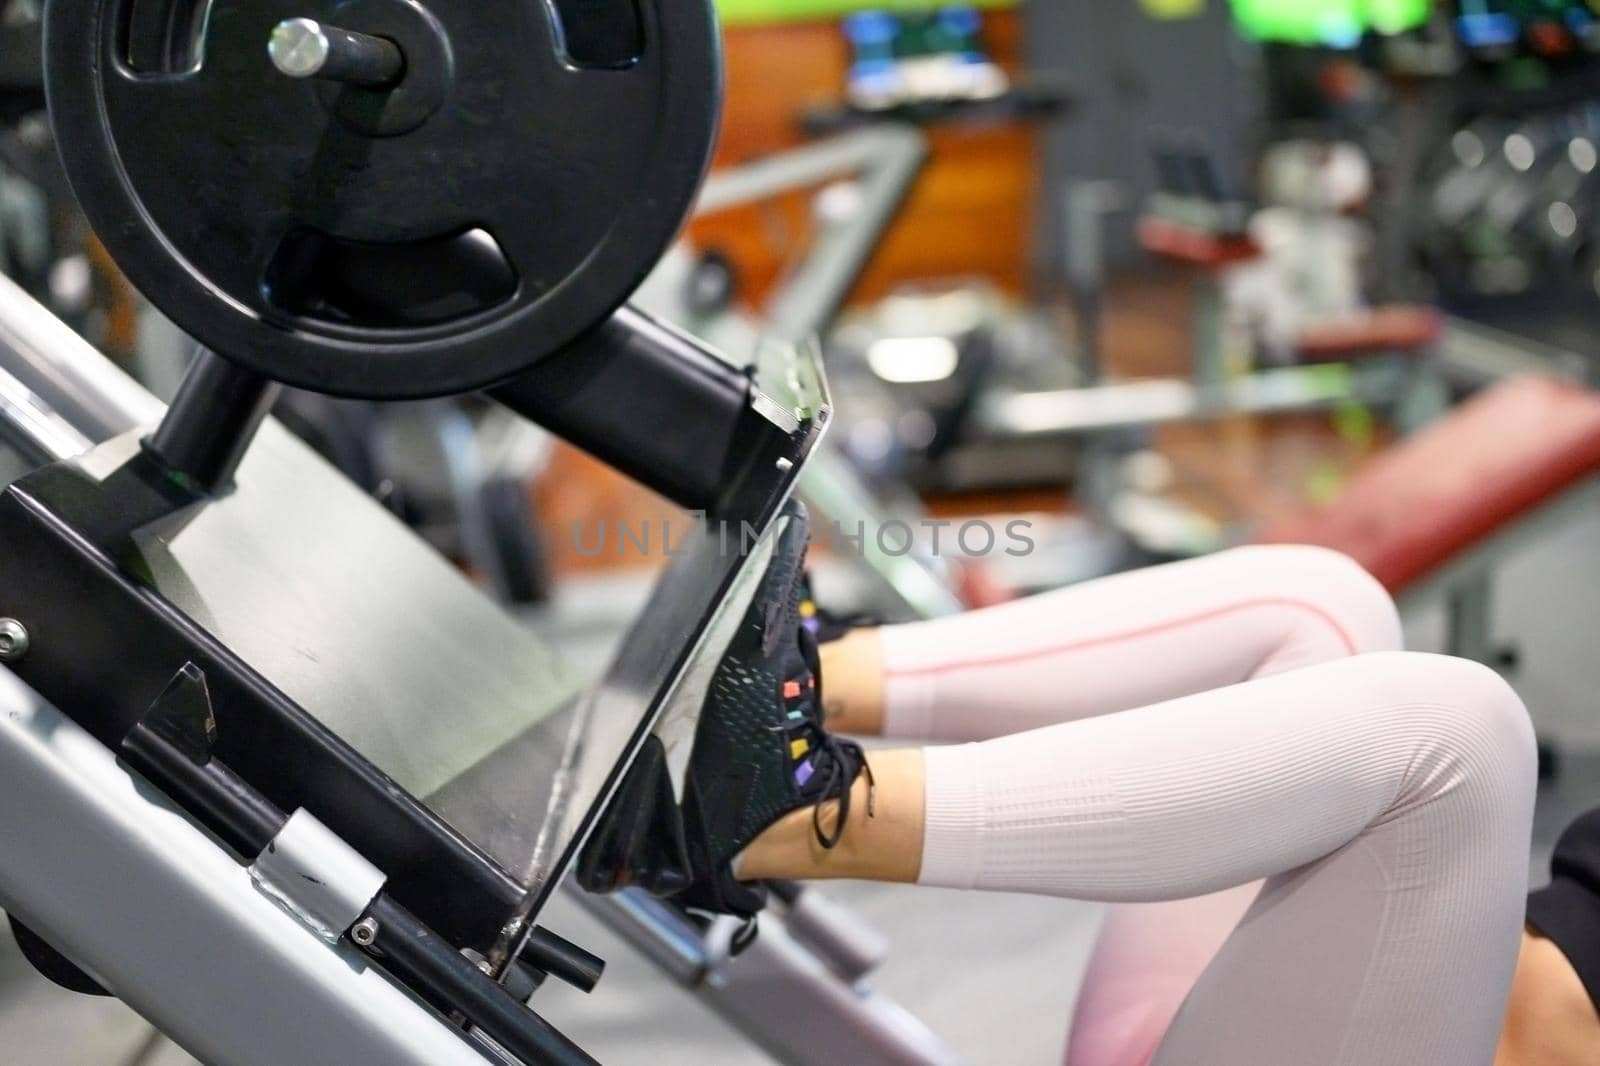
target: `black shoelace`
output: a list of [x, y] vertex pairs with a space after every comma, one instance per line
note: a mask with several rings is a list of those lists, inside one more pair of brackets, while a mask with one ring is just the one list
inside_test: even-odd
[[[829, 733], [820, 722], [823, 697], [819, 650], [815, 637], [807, 628], [800, 627], [798, 639], [801, 653], [813, 680], [813, 708], [808, 720], [814, 731], [814, 771], [823, 775], [818, 798], [813, 808], [813, 828], [818, 844], [829, 851], [838, 845], [848, 823], [854, 783], [858, 770], [865, 773], [868, 783], [868, 818], [875, 817], [875, 777], [861, 744]], [[830, 799], [837, 803], [837, 817], [831, 832], [824, 829], [822, 818], [824, 806]]]

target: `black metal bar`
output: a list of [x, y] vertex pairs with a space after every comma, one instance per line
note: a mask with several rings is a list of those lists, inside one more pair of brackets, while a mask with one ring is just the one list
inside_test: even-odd
[[42, 31], [38, 22], [0, 28], [0, 93], [20, 93], [42, 96], [43, 82]]
[[603, 975], [606, 965], [604, 960], [542, 926], [538, 926], [533, 931], [519, 955], [519, 960], [527, 966], [544, 974], [556, 977], [586, 993], [594, 989]]
[[200, 491], [210, 493], [227, 486], [280, 389], [276, 383], [202, 348], [186, 375], [166, 416], [146, 443], [148, 449]]
[[269, 39], [269, 54], [279, 72], [293, 78], [314, 78], [365, 87], [379, 88], [397, 83], [405, 72], [405, 56], [393, 41], [328, 25], [305, 18], [291, 18], [278, 23]]
[[[157, 422], [164, 410], [160, 403], [18, 285], [0, 277], [0, 368], [36, 398], [36, 402], [59, 416], [90, 443], [97, 444], [144, 424]], [[50, 460], [76, 457], [80, 450], [46, 449]], [[20, 424], [8, 416], [8, 435], [15, 436]], [[0, 30], [0, 57], [7, 53], [4, 32]]]
[[703, 188], [695, 213], [702, 217], [823, 184], [842, 177], [855, 176], [860, 195], [846, 219], [828, 221], [814, 234], [811, 251], [784, 277], [764, 311], [765, 335], [787, 343], [807, 342], [835, 321], [849, 294], [899, 214], [928, 157], [927, 138], [911, 125], [885, 123], [712, 174]]
[[365, 913], [378, 927], [374, 941], [366, 950], [401, 979], [460, 1012], [504, 1048], [533, 1066], [598, 1066], [598, 1062], [478, 969], [475, 965], [386, 895], [379, 895]]
[[773, 445], [787, 443], [788, 434], [754, 409], [751, 377], [696, 340], [629, 306], [609, 320], [519, 377], [491, 392], [494, 398], [683, 507], [729, 518], [751, 473], [769, 458]]
[[119, 750], [131, 767], [167, 792], [240, 856], [249, 859], [259, 854], [281, 831], [288, 818], [219, 760], [213, 758], [197, 763], [142, 723], [138, 723], [129, 733]]

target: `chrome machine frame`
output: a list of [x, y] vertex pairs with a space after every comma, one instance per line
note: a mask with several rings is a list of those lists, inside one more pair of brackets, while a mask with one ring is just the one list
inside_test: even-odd
[[[209, 1063], [255, 1065], [288, 1061], [379, 1065], [515, 1061], [481, 1034], [468, 1039], [414, 995], [368, 964], [348, 940], [329, 941], [268, 897], [261, 877], [238, 863], [188, 814], [10, 673], [0, 667], [0, 792], [0, 903], [183, 1046]], [[882, 959], [882, 940], [820, 894], [804, 891], [768, 923], [752, 948], [735, 957], [726, 923], [704, 932], [674, 909], [634, 889], [610, 897], [583, 895], [584, 904], [622, 937], [778, 1060], [800, 1066], [847, 1062], [942, 1066], [957, 1060], [917, 1019], [871, 990], [863, 977]], [[30, 465], [65, 460], [161, 415], [162, 405], [19, 289], [0, 277], [0, 437]], [[106, 870], [116, 870], [118, 892], [104, 892]], [[38, 846], [46, 824], [53, 834], [50, 848]], [[806, 1021], [827, 1015], [825, 1027]]]

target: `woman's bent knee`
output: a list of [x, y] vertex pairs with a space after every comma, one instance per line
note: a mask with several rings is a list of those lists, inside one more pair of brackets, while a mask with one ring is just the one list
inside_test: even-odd
[[1527, 707], [1501, 675], [1481, 664], [1460, 658], [1412, 653], [1374, 657], [1390, 666], [1384, 686], [1394, 686], [1386, 695], [1396, 739], [1407, 737], [1413, 749], [1402, 801], [1422, 802], [1449, 796], [1483, 809], [1486, 814], [1520, 823], [1531, 818], [1532, 801], [1537, 782], [1537, 744]]
[[1306, 605], [1315, 617], [1312, 622], [1332, 630], [1350, 655], [1399, 651], [1404, 646], [1399, 613], [1392, 596], [1368, 571], [1352, 558], [1333, 549], [1303, 545], [1259, 545], [1235, 549], [1227, 553], [1239, 566], [1285, 598]]

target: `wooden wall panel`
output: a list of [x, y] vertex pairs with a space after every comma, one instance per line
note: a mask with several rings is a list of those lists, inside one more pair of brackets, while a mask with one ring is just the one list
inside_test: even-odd
[[[871, 300], [902, 284], [930, 278], [981, 276], [1018, 295], [1025, 290], [1037, 190], [1038, 131], [1020, 122], [949, 124], [931, 129], [931, 160], [896, 226], [869, 267], [852, 299]], [[838, 102], [844, 90], [849, 51], [835, 22], [730, 28], [726, 33], [728, 88], [722, 133], [714, 166], [731, 165], [806, 142], [798, 119], [808, 109]], [[809, 233], [809, 195], [800, 195], [695, 221], [688, 234], [698, 247], [718, 246], [735, 260], [751, 301], [758, 305], [789, 261], [804, 253]], [[991, 12], [986, 19], [987, 45], [1000, 63], [1015, 74], [1022, 66], [1021, 20], [1015, 11]]]

